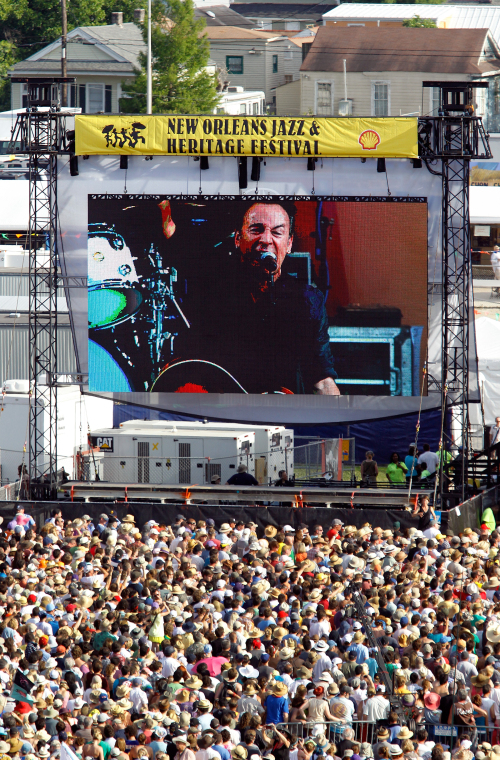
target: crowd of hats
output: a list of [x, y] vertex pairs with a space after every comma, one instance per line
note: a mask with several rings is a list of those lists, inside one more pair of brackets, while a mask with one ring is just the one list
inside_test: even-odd
[[[484, 526], [455, 535], [421, 515], [420, 529], [345, 525], [338, 519], [316, 526], [269, 525], [262, 531], [255, 523], [199, 521], [179, 515], [173, 525], [139, 524], [131, 514], [119, 521], [113, 514], [102, 514], [94, 525], [88, 514], [66, 522], [58, 511], [41, 527], [21, 508], [0, 533], [0, 759], [62, 758], [178, 760], [301, 760], [428, 759], [500, 760], [500, 535]], [[417, 724], [411, 731], [391, 709], [376, 655], [367, 640], [366, 619], [402, 706]], [[454, 747], [436, 733], [435, 726], [450, 723], [458, 729]], [[367, 618], [357, 619], [352, 589], [359, 590]]]

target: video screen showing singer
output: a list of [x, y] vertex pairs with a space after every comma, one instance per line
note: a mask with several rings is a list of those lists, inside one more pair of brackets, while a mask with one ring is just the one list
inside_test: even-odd
[[97, 196], [88, 196], [88, 263], [89, 385], [93, 391], [339, 395], [339, 387], [344, 395], [418, 395], [421, 391], [427, 342], [427, 205], [420, 199], [399, 203], [389, 199], [366, 201], [332, 197], [135, 195]]
[[[292, 252], [295, 206], [291, 203], [257, 202], [242, 208], [234, 228], [234, 253], [203, 294], [204, 305], [179, 346], [183, 358], [208, 360], [229, 372], [248, 393], [288, 392], [340, 395], [335, 381], [336, 375], [329, 342], [325, 297], [316, 285], [300, 281], [285, 270], [285, 258]], [[163, 374], [153, 390], [177, 390], [179, 368], [171, 366]], [[213, 367], [182, 365], [185, 378], [199, 377], [201, 386], [208, 375], [214, 376]], [[173, 214], [169, 226], [163, 228], [171, 230], [176, 221]], [[174, 233], [169, 235], [173, 242]]]

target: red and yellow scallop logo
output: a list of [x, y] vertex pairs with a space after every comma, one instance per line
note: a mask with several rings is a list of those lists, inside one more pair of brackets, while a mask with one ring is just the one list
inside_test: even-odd
[[359, 137], [358, 141], [361, 146], [363, 150], [375, 150], [381, 141], [380, 135], [373, 129], [369, 129], [362, 132]]

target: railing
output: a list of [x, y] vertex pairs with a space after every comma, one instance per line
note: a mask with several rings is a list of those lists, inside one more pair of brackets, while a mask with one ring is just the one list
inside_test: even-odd
[[346, 729], [352, 729], [354, 733], [353, 741], [360, 742], [367, 742], [373, 745], [377, 740], [377, 733], [380, 722], [354, 720], [350, 723], [330, 722], [332, 721], [320, 722], [316, 721], [312, 722], [304, 721], [290, 722], [286, 724], [279, 724], [276, 726], [278, 730], [285, 730], [289, 732], [300, 739], [304, 739], [308, 737], [316, 737], [324, 735], [332, 744], [342, 740]]
[[4, 486], [0, 487], [0, 501], [9, 501], [16, 500], [18, 496], [19, 492], [20, 485], [20, 481], [15, 481], [17, 482], [10, 483]]
[[[403, 724], [401, 722], [398, 727], [392, 727], [385, 721], [370, 721], [353, 719], [352, 723], [298, 721], [277, 725], [278, 730], [285, 730], [300, 739], [313, 738], [324, 735], [330, 743], [337, 743], [343, 740], [346, 729], [352, 729], [353, 735], [350, 740], [357, 743], [367, 742], [372, 745], [378, 741], [377, 737], [378, 731], [381, 726], [387, 727], [391, 734], [388, 740], [391, 744], [401, 745], [402, 741], [396, 738]], [[488, 742], [493, 745], [499, 743], [500, 735], [500, 728], [493, 726], [460, 726], [444, 724], [425, 723], [422, 716], [414, 718], [417, 728], [426, 728], [428, 739], [441, 744], [446, 749], [454, 746], [461, 735], [465, 733], [472, 735], [474, 746], [482, 742]]]
[[494, 281], [495, 277], [493, 269], [490, 263], [485, 265], [479, 264], [472, 264], [472, 272], [473, 280], [489, 280]]

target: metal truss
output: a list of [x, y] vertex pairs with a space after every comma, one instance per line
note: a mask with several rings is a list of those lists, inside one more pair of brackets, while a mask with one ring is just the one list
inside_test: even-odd
[[[447, 413], [451, 416], [450, 435], [443, 442], [444, 448], [452, 453], [455, 459], [454, 476], [454, 489], [465, 499], [468, 481], [469, 427], [469, 344], [470, 321], [473, 316], [470, 226], [469, 219], [469, 168], [471, 158], [491, 158], [488, 137], [485, 133], [481, 118], [473, 116], [471, 83], [431, 83], [441, 88], [441, 116], [419, 119], [419, 154], [431, 172], [442, 175], [442, 345], [441, 380], [436, 383], [441, 393], [443, 417]], [[444, 467], [440, 467], [441, 494], [445, 488]], [[437, 169], [439, 160], [441, 171]]]
[[[32, 498], [55, 498], [57, 490], [57, 299], [58, 273], [57, 240], [57, 154], [70, 152], [66, 143], [66, 116], [59, 111], [57, 96], [58, 82], [28, 81], [28, 109], [18, 115], [12, 138], [13, 145], [20, 143], [12, 152], [28, 155], [29, 169], [29, 341], [30, 393], [28, 466]], [[41, 248], [41, 240], [46, 241], [47, 251]]]
[[399, 196], [340, 196], [300, 195], [227, 195], [219, 194], [215, 195], [199, 194], [167, 194], [163, 195], [153, 194], [89, 194], [89, 200], [124, 200], [128, 201], [137, 200], [163, 200], [198, 201], [202, 196], [204, 200], [215, 201], [235, 201], [239, 202], [272, 201], [317, 201], [395, 203], [427, 203], [427, 197]]

